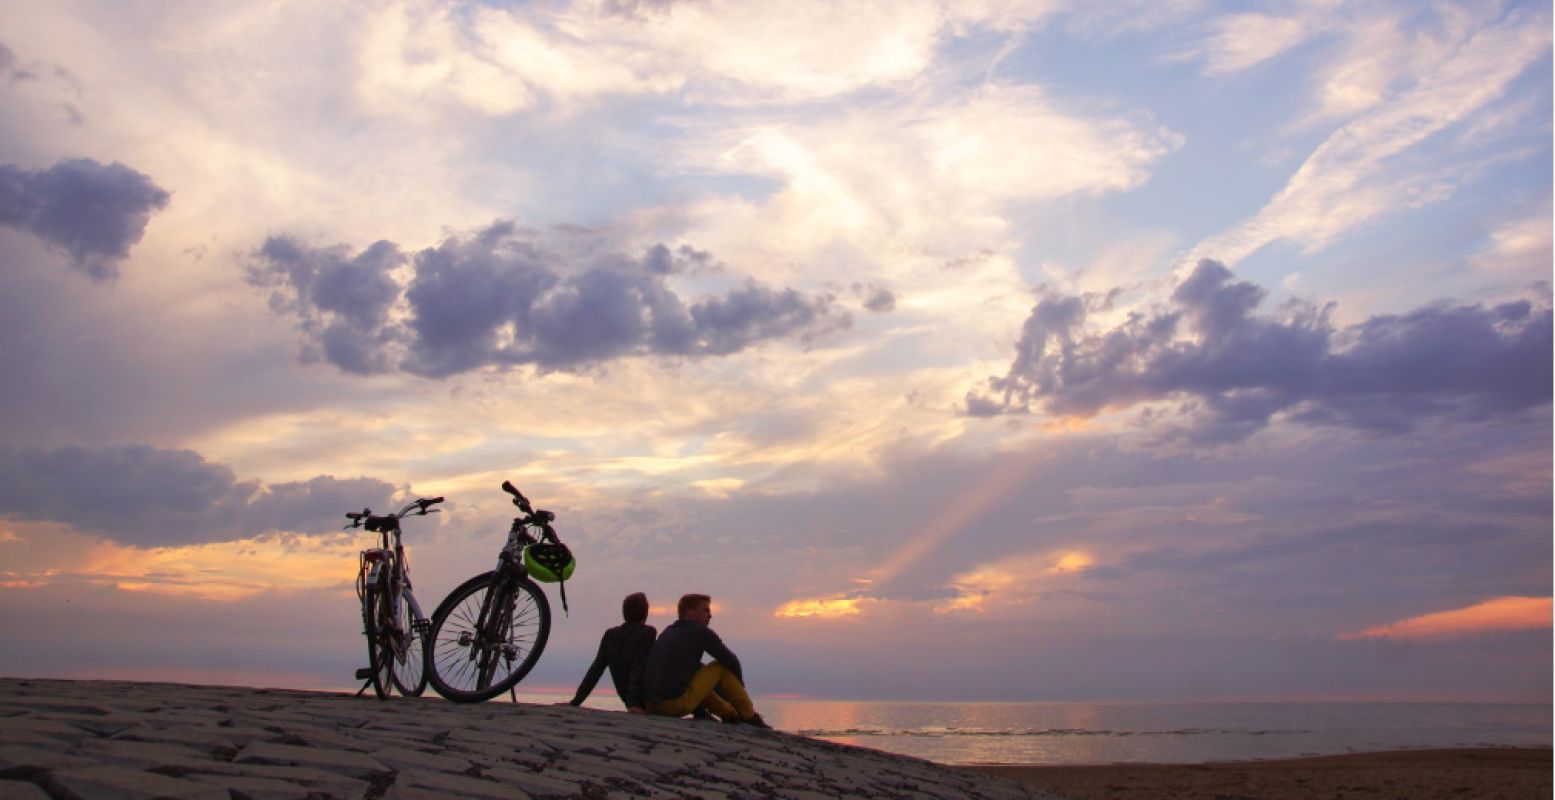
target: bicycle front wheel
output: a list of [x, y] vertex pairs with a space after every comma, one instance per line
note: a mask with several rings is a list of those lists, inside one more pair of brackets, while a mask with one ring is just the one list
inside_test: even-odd
[[521, 575], [490, 572], [474, 577], [455, 589], [438, 607], [431, 622], [429, 679], [436, 692], [454, 702], [480, 702], [507, 692], [531, 670], [543, 651], [550, 628], [550, 612], [546, 596], [534, 583]]
[[421, 695], [428, 682], [427, 672], [424, 668], [425, 641], [421, 631], [417, 631], [416, 620], [418, 615], [408, 589], [399, 592], [400, 611], [397, 622], [392, 629], [393, 658], [389, 667], [394, 685], [403, 696], [414, 697]]

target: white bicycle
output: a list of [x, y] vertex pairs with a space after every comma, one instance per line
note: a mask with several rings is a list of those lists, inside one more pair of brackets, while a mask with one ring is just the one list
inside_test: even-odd
[[430, 627], [413, 593], [406, 556], [401, 541], [400, 519], [408, 515], [426, 516], [431, 506], [444, 502], [444, 497], [417, 499], [393, 514], [374, 516], [369, 509], [345, 515], [352, 521], [345, 528], [364, 528], [379, 535], [379, 546], [361, 551], [357, 581], [357, 593], [361, 602], [365, 636], [368, 644], [369, 666], [356, 672], [356, 678], [367, 682], [357, 694], [363, 693], [369, 684], [380, 699], [386, 699], [396, 690], [404, 696], [417, 697], [425, 690], [428, 680], [425, 662], [427, 633]]

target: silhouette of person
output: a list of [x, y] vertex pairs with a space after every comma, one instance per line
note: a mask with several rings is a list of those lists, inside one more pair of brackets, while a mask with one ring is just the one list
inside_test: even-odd
[[650, 606], [645, 594], [639, 592], [628, 595], [622, 601], [623, 624], [606, 630], [602, 636], [597, 653], [569, 705], [580, 706], [587, 698], [608, 666], [616, 691], [629, 713], [640, 714], [646, 713], [644, 699], [644, 679], [648, 655], [656, 636], [656, 628], [645, 623]]
[[[679, 619], [667, 628], [654, 644], [649, 653], [645, 679], [646, 707], [650, 714], [681, 717], [703, 706], [725, 722], [740, 722], [769, 728], [755, 709], [744, 685], [741, 666], [737, 657], [711, 628], [711, 597], [701, 594], [688, 594], [680, 598], [677, 609]], [[715, 662], [703, 665], [700, 660], [705, 652]]]

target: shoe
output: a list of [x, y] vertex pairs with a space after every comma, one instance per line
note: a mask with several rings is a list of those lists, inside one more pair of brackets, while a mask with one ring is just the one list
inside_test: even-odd
[[771, 729], [771, 726], [767, 724], [759, 714], [755, 714], [751, 719], [742, 721], [746, 724], [765, 729]]
[[709, 710], [704, 706], [699, 706], [691, 713], [691, 719], [696, 720], [709, 721], [715, 719]]

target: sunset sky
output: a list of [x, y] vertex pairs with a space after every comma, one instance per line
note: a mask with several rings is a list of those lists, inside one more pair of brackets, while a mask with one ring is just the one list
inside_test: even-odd
[[427, 611], [462, 579], [490, 568], [513, 511], [497, 485], [509, 478], [556, 517], [581, 562], [530, 690], [574, 685], [626, 592], [647, 591], [662, 628], [681, 592], [704, 591], [756, 694], [937, 700], [1416, 699], [1551, 700], [1552, 20], [1549, 2], [894, 0], [879, 3], [610, 0], [570, 2], [62, 2], [0, 5], [0, 674], [343, 688], [366, 659], [352, 581], [365, 536], [340, 530], [344, 512], [445, 494], [446, 513], [406, 524], [415, 587]]

